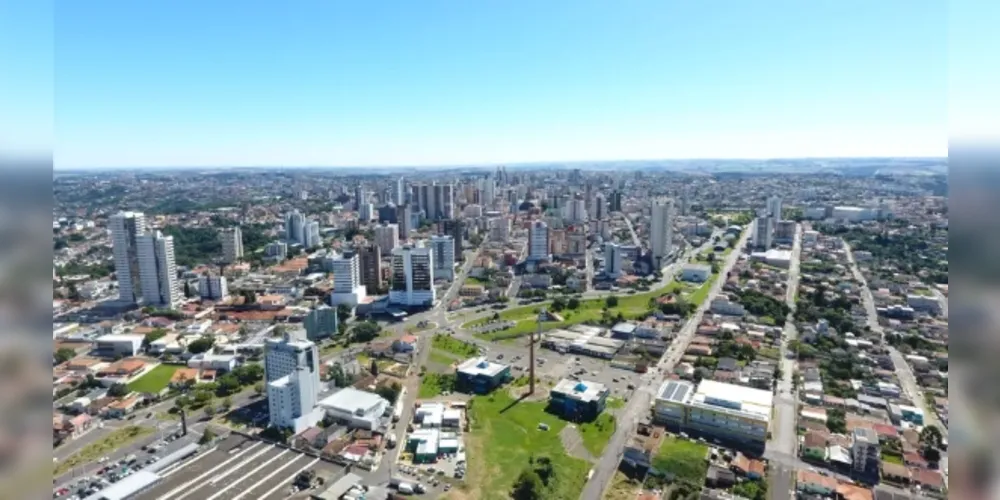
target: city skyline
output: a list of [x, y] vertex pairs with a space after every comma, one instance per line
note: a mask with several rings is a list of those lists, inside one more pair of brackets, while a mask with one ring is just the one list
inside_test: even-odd
[[629, 9], [598, 2], [503, 5], [400, 5], [386, 12], [374, 6], [318, 5], [295, 9], [263, 4], [235, 10], [225, 2], [184, 6], [106, 2], [97, 7], [63, 4], [56, 11], [55, 168], [239, 167], [243, 166], [416, 167], [547, 162], [825, 157], [931, 157], [947, 155], [945, 6], [888, 1], [807, 5], [725, 3], [725, 7], [649, 1]]

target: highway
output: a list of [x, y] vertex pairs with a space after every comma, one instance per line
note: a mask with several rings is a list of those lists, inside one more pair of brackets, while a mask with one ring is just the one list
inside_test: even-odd
[[[725, 282], [725, 277], [738, 260], [749, 236], [753, 232], [751, 227], [742, 234], [734, 251], [730, 253], [725, 263], [705, 300], [700, 304], [693, 315], [682, 328], [675, 340], [656, 366], [642, 376], [640, 383], [626, 406], [619, 414], [616, 430], [596, 465], [593, 469], [594, 473], [588, 481], [581, 495], [583, 500], [599, 500], [613, 477], [619, 463], [625, 447], [637, 424], [649, 411], [651, 403], [660, 385], [681, 358], [710, 304], [713, 297], [720, 292]], [[669, 282], [675, 271], [666, 271], [663, 278]], [[695, 251], [690, 251], [684, 255], [689, 256]], [[711, 245], [710, 237], [706, 245]]]

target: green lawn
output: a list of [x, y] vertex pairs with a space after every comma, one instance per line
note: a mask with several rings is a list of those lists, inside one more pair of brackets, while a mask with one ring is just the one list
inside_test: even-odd
[[432, 349], [429, 356], [430, 361], [447, 367], [457, 361], [457, 358], [450, 354], [437, 349]]
[[890, 453], [883, 450], [881, 453], [881, 457], [882, 461], [899, 465], [904, 465], [903, 457], [902, 456]]
[[479, 355], [479, 348], [474, 344], [462, 341], [446, 335], [434, 334], [432, 345], [434, 349], [440, 350], [454, 355], [464, 359], [474, 357]]
[[466, 285], [484, 285], [482, 286], [489, 285], [487, 281], [476, 278], [475, 277], [467, 276], [464, 283]]
[[620, 398], [612, 397], [608, 397], [606, 404], [606, 408], [611, 410], [624, 408], [626, 404], [624, 400]]
[[142, 392], [157, 393], [167, 387], [173, 375], [181, 367], [178, 365], [160, 364], [138, 379], [129, 384], [128, 387], [131, 391]]
[[692, 304], [699, 305], [706, 300], [714, 282], [718, 279], [719, 275], [714, 273], [706, 282], [701, 285], [693, 292], [687, 296], [687, 301]]
[[659, 470], [676, 475], [676, 479], [688, 482], [699, 486], [703, 483], [707, 470], [706, 455], [709, 447], [697, 442], [681, 439], [668, 435], [664, 439], [656, 455], [653, 459], [653, 466]]
[[104, 438], [88, 445], [56, 466], [53, 475], [58, 476], [76, 467], [96, 461], [103, 456], [140, 438], [154, 433], [156, 428], [140, 426], [129, 426], [114, 431]]
[[[527, 466], [531, 457], [547, 457], [552, 461], [554, 473], [550, 484], [542, 493], [542, 499], [577, 499], [582, 491], [590, 465], [585, 461], [571, 457], [565, 451], [558, 434], [567, 424], [556, 416], [545, 412], [545, 402], [522, 402], [514, 404], [514, 400], [502, 391], [489, 396], [477, 396], [471, 402], [469, 409], [471, 430], [466, 439], [469, 450], [469, 476], [466, 483], [470, 486], [469, 498], [508, 499], [515, 480]], [[547, 424], [550, 430], [544, 431], [538, 429], [539, 422]]]
[[421, 377], [421, 381], [418, 393], [418, 398], [423, 399], [429, 399], [440, 395], [445, 391], [454, 391], [455, 376], [453, 373], [447, 374], [442, 374], [427, 372]]
[[610, 440], [616, 428], [616, 422], [613, 416], [607, 413], [602, 413], [595, 421], [582, 424], [577, 427], [579, 431], [584, 445], [591, 454], [596, 457], [601, 455], [605, 447]]

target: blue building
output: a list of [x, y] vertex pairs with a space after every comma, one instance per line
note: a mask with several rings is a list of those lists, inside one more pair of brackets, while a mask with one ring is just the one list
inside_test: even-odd
[[456, 383], [459, 390], [479, 394], [486, 394], [511, 379], [510, 366], [490, 362], [484, 357], [478, 357], [467, 360], [459, 365], [456, 371]]
[[549, 410], [568, 420], [577, 421], [588, 421], [596, 419], [599, 414], [604, 411], [609, 390], [606, 386], [600, 383], [567, 379], [563, 379], [550, 391]]

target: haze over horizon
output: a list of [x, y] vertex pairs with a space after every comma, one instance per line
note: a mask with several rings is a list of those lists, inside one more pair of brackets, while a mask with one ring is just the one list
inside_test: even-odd
[[455, 4], [434, 1], [385, 7], [370, 4], [314, 3], [307, 6], [252, 2], [142, 2], [60, 3], [56, 12], [55, 169], [244, 166], [432, 166], [647, 160], [890, 157], [947, 157], [946, 63], [947, 7], [933, 2], [849, 1], [823, 3], [745, 2], [699, 3], [643, 1], [625, 6], [595, 1], [574, 1]]

